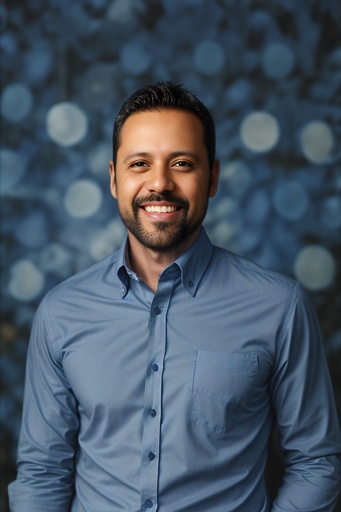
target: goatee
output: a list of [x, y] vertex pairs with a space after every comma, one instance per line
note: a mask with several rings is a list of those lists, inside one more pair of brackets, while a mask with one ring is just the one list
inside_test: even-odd
[[[189, 203], [186, 199], [166, 193], [161, 194], [151, 194], [147, 196], [134, 199], [132, 203], [132, 214], [128, 216], [119, 206], [119, 213], [124, 224], [129, 231], [147, 248], [163, 252], [178, 245], [194, 232], [201, 223], [202, 218], [193, 224], [189, 224], [188, 217]], [[166, 221], [156, 221], [153, 223], [154, 231], [148, 231], [143, 225], [140, 218], [140, 209], [141, 205], [150, 202], [160, 202], [163, 201], [171, 202], [181, 208], [181, 219]]]

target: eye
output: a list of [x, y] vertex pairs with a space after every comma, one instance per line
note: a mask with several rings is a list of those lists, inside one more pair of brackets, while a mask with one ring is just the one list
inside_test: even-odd
[[193, 164], [190, 162], [182, 160], [175, 162], [175, 164], [174, 165], [178, 167], [189, 167], [189, 168], [193, 167]]
[[144, 169], [148, 164], [146, 162], [142, 161], [135, 161], [130, 164], [129, 163], [129, 168], [134, 169]]

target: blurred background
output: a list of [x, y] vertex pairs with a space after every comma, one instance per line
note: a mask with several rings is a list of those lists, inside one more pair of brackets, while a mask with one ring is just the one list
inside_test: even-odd
[[[115, 203], [109, 192], [108, 163], [111, 157], [111, 141], [113, 121], [123, 101], [136, 89], [159, 80], [171, 80], [185, 85], [209, 107], [216, 121], [218, 154], [221, 161], [221, 178], [219, 192], [211, 202], [205, 225], [213, 242], [267, 267], [298, 279], [309, 292], [319, 317], [334, 386], [338, 409], [341, 413], [341, 317], [340, 272], [341, 240], [341, 3], [336, 0], [93, 0], [9, 0], [1, 3], [1, 122], [2, 140], [0, 152], [1, 180], [1, 398], [0, 418], [1, 440], [0, 511], [7, 511], [6, 484], [15, 478], [16, 449], [20, 426], [26, 352], [33, 315], [44, 294], [62, 280], [105, 256], [119, 247], [124, 234]], [[269, 490], [274, 495], [281, 473], [275, 441], [269, 461]]]

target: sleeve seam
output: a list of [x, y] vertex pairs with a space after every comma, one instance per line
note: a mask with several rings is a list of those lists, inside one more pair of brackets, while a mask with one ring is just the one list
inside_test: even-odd
[[49, 313], [47, 303], [49, 298], [49, 294], [47, 294], [43, 303], [44, 312], [44, 316], [48, 337], [56, 359], [56, 361], [60, 362], [59, 360], [59, 356], [54, 337], [52, 324]]
[[284, 336], [290, 320], [293, 314], [295, 307], [297, 303], [298, 296], [301, 289], [301, 284], [298, 282], [296, 282], [289, 305], [286, 315], [284, 319], [283, 325], [279, 334], [278, 343], [276, 349], [276, 360], [278, 360], [278, 352], [282, 346]]

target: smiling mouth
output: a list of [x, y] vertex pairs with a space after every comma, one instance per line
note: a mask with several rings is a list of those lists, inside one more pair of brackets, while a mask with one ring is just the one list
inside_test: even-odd
[[166, 213], [170, 213], [174, 212], [179, 208], [175, 206], [164, 206], [153, 205], [149, 206], [145, 206], [144, 208], [147, 212]]
[[189, 208], [189, 202], [185, 199], [166, 192], [162, 194], [151, 194], [148, 196], [134, 199], [132, 204], [135, 216], [138, 217], [138, 210], [141, 209], [153, 220], [157, 220], [158, 215], [160, 219], [169, 220], [176, 217], [182, 209], [184, 215], [187, 215]]

